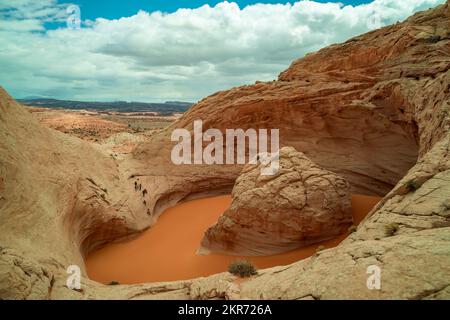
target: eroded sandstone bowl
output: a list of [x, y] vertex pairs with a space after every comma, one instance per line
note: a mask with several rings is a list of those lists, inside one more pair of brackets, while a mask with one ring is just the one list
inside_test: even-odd
[[233, 189], [232, 195], [233, 199], [230, 208], [221, 216], [216, 224], [207, 230], [202, 241], [201, 254], [209, 251], [222, 252], [245, 255], [266, 255], [280, 253], [329, 239], [343, 233], [352, 223], [350, 186], [345, 179], [330, 171], [324, 169], [315, 164], [302, 153], [291, 147], [285, 147], [280, 150], [279, 157], [279, 171], [273, 175], [263, 175], [261, 170], [264, 164], [255, 165], [249, 164], [245, 166]]
[[[450, 1], [443, 5], [417, 14], [401, 23], [380, 29], [323, 49], [296, 61], [273, 82], [241, 87], [217, 93], [199, 102], [170, 127], [140, 143], [133, 153], [121, 160], [88, 143], [45, 128], [0, 88], [0, 299], [324, 299], [448, 299], [450, 295], [450, 40]], [[291, 265], [259, 270], [258, 275], [237, 286], [231, 273], [223, 273], [204, 278], [163, 283], [149, 283], [137, 285], [106, 286], [90, 280], [85, 272], [83, 257], [103, 244], [137, 233], [151, 226], [164, 209], [182, 200], [230, 191], [242, 168], [238, 166], [176, 166], [170, 163], [171, 133], [174, 128], [188, 128], [200, 118], [207, 128], [280, 128], [280, 146], [295, 146], [319, 165], [344, 177], [352, 185], [352, 192], [370, 195], [385, 195], [383, 199], [351, 235], [338, 246]], [[67, 286], [67, 267], [76, 264], [82, 268], [82, 290], [70, 290]], [[374, 265], [382, 268], [382, 290], [368, 290], [367, 285], [367, 268]], [[149, 192], [145, 197], [134, 189], [134, 181], [138, 176]], [[396, 232], [385, 232], [394, 222], [398, 227]]]

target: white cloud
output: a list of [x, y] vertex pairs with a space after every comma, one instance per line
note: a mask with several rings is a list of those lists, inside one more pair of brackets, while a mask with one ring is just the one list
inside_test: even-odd
[[[294, 4], [279, 5], [257, 4], [240, 9], [235, 3], [223, 2], [214, 7], [206, 5], [196, 9], [182, 9], [170, 14], [140, 12], [133, 16], [115, 20], [98, 19], [89, 27], [78, 30], [62, 29], [40, 32], [44, 22], [59, 21], [65, 17], [65, 5], [58, 4], [53, 0], [40, 1], [41, 6], [36, 5], [37, 1], [20, 0], [9, 6], [0, 5], [0, 83], [18, 97], [33, 95], [46, 95], [61, 98], [100, 100], [129, 100], [156, 101], [177, 99], [194, 101], [215, 91], [260, 80], [272, 80], [295, 59], [329, 44], [343, 41], [353, 36], [368, 31], [377, 24], [386, 25], [403, 19], [417, 11], [435, 6], [445, 0], [376, 0], [370, 4], [353, 7], [332, 3], [323, 4], [310, 1], [301, 1]], [[10, 13], [8, 19], [1, 19], [2, 12]], [[16, 6], [15, 13], [11, 14], [11, 6]]]
[[29, 0], [5, 0], [0, 3], [0, 30], [13, 31], [31, 31], [42, 30], [45, 28], [41, 25], [45, 22], [61, 22], [65, 20], [67, 16], [66, 9], [69, 4], [58, 4], [56, 0], [41, 0], [37, 1]]

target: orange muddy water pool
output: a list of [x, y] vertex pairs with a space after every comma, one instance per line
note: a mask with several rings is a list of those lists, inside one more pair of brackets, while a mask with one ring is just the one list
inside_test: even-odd
[[[321, 245], [327, 248], [333, 247], [340, 243], [348, 234], [344, 234], [334, 239], [285, 253], [270, 256], [256, 257], [242, 257], [217, 254], [203, 255], [196, 254], [205, 230], [214, 223], [230, 204], [231, 196], [220, 196], [216, 197], [189, 201], [168, 209], [162, 214], [156, 224], [136, 238], [127, 242], [111, 244], [89, 255], [86, 261], [87, 272], [90, 278], [106, 284], [115, 281], [124, 284], [181, 280], [205, 276], [226, 271], [229, 263], [239, 258], [243, 258], [252, 262], [259, 268], [265, 268], [280, 265], [286, 265], [305, 258], [315, 253], [317, 247]], [[359, 224], [373, 207], [378, 203], [381, 198], [357, 195], [352, 196], [352, 207], [355, 223]]]

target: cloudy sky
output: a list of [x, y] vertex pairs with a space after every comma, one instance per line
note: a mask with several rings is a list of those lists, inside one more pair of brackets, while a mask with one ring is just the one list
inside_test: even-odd
[[[436, 6], [446, 0], [361, 0], [333, 2], [295, 1], [238, 1], [234, 2], [206, 1], [129, 0], [125, 1], [97, 0], [83, 0], [67, 2], [63, 0], [0, 0], [0, 85], [6, 88], [15, 98], [40, 97], [93, 101], [125, 100], [154, 102], [170, 100], [195, 101], [216, 91], [261, 80], [272, 80], [294, 60], [329, 44], [341, 42], [351, 37], [381, 26], [401, 21], [415, 12]], [[80, 8], [81, 21], [79, 29], [74, 4]]]

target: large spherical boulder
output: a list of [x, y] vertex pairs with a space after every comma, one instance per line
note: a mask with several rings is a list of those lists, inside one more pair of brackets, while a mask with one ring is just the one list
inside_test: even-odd
[[233, 189], [231, 206], [219, 219], [217, 223], [207, 230], [202, 241], [202, 247], [200, 252], [212, 251], [246, 255], [265, 255], [283, 252], [332, 238], [344, 232], [352, 223], [350, 186], [345, 179], [316, 165], [303, 154], [290, 147], [286, 147], [280, 150], [279, 159], [279, 171], [273, 175], [262, 175], [263, 164], [245, 166]]

